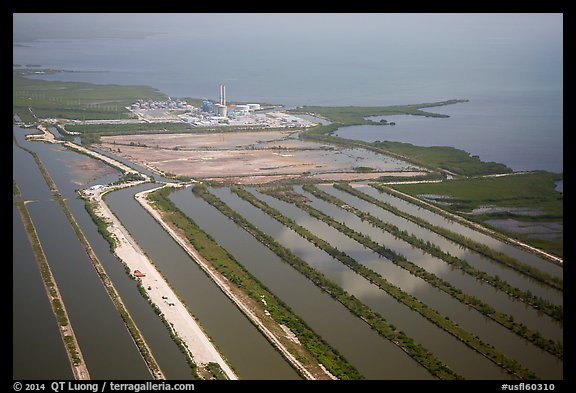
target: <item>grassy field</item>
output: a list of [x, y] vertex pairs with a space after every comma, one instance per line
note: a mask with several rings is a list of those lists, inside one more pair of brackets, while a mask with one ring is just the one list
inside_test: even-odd
[[453, 147], [443, 146], [422, 147], [407, 143], [384, 141], [375, 141], [373, 146], [387, 150], [403, 156], [407, 156], [414, 160], [419, 161], [436, 168], [445, 169], [454, 173], [470, 176], [475, 176], [499, 173], [508, 173], [513, 171], [504, 164], [493, 162], [484, 162], [480, 160], [478, 156], [473, 156], [465, 151]]
[[[552, 222], [562, 224], [563, 220], [563, 195], [555, 190], [555, 182], [561, 179], [562, 175], [541, 171], [500, 177], [461, 179], [439, 183], [394, 185], [393, 188], [414, 196], [430, 194], [446, 196], [441, 199], [442, 208], [464, 216], [468, 219], [482, 223], [486, 226], [486, 221], [497, 219], [511, 219], [532, 224]], [[559, 256], [563, 256], [563, 236], [553, 237], [535, 237], [509, 231], [503, 231], [508, 235]], [[482, 214], [470, 214], [475, 208], [488, 207], [519, 209], [523, 210], [508, 210], [492, 212], [486, 212]], [[502, 228], [495, 228], [502, 232]]]
[[330, 121], [344, 125], [361, 124], [375, 124], [370, 120], [366, 120], [365, 117], [373, 116], [402, 115], [406, 114], [433, 117], [450, 117], [446, 115], [428, 112], [421, 110], [425, 108], [448, 105], [464, 102], [468, 100], [458, 100], [457, 99], [439, 102], [410, 105], [382, 106], [374, 107], [347, 106], [339, 107], [305, 106], [290, 110], [287, 112], [296, 113], [314, 113], [330, 120]]
[[74, 82], [49, 81], [27, 78], [23, 70], [13, 70], [13, 112], [18, 114], [24, 122], [31, 122], [35, 120], [27, 108], [31, 108], [34, 114], [40, 118], [49, 118], [53, 117], [82, 120], [120, 119], [129, 117], [129, 112], [125, 107], [130, 105], [139, 99], [148, 99], [161, 100], [168, 97], [156, 89], [146, 86], [101, 85], [88, 83]]
[[450, 210], [469, 211], [482, 206], [513, 207], [532, 208], [545, 211], [549, 215], [561, 219], [563, 212], [563, 196], [554, 189], [554, 182], [561, 179], [561, 175], [548, 172], [539, 171], [500, 177], [489, 177], [465, 179], [458, 179], [448, 182], [425, 184], [394, 185], [394, 188], [412, 195], [425, 194], [446, 195], [450, 199], [443, 199], [443, 202], [451, 202], [446, 208]]
[[84, 134], [97, 133], [101, 135], [124, 134], [138, 134], [162, 132], [189, 132], [193, 129], [188, 123], [174, 123], [168, 122], [166, 123], [140, 123], [118, 124], [83, 124], [79, 125], [73, 124], [67, 124], [65, 127], [66, 131], [71, 132], [78, 132]]

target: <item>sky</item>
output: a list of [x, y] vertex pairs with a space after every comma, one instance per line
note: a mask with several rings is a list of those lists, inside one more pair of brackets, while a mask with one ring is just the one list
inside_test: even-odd
[[519, 42], [548, 41], [562, 42], [563, 14], [486, 14], [479, 13], [457, 14], [432, 14], [410, 13], [406, 14], [364, 13], [307, 13], [209, 14], [172, 14], [166, 13], [144, 14], [70, 14], [28, 14], [13, 14], [14, 36], [17, 40], [39, 38], [62, 38], [72, 36], [107, 36], [112, 31], [118, 34], [125, 34], [130, 31], [145, 32], [160, 32], [168, 30], [190, 31], [199, 38], [210, 37], [217, 39], [236, 39], [243, 37], [256, 40], [267, 36], [279, 39], [309, 38], [316, 41], [338, 38], [346, 40], [391, 38], [400, 36], [404, 39], [429, 41], [439, 39], [467, 39], [474, 45], [486, 40], [515, 40]]

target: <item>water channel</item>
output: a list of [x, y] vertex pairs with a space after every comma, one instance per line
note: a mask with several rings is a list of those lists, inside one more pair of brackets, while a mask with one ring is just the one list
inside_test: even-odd
[[[146, 379], [150, 377], [120, 318], [108, 298], [75, 234], [48, 189], [31, 155], [15, 146], [13, 156], [13, 175], [26, 199], [35, 200], [28, 207], [62, 293], [89, 369], [93, 378]], [[336, 302], [291, 268], [283, 263], [266, 248], [203, 201], [195, 198], [189, 189], [172, 194], [173, 200], [266, 285], [351, 361], [366, 377], [374, 379], [426, 379], [432, 376], [396, 347], [380, 337]], [[154, 186], [147, 185], [112, 193], [106, 198], [111, 207], [167, 278], [243, 379], [298, 379], [296, 373], [262, 336], [143, 209], [133, 199], [134, 192]], [[118, 178], [117, 171], [100, 172], [96, 177], [78, 179], [78, 168], [69, 162], [78, 162], [80, 155], [57, 146], [24, 141], [24, 130], [14, 127], [19, 143], [37, 152], [65, 198], [68, 206], [98, 255], [168, 378], [188, 379], [191, 375], [183, 357], [150, 307], [137, 291], [135, 284], [126, 274], [120, 262], [110, 252], [108, 246], [84, 209], [84, 202], [76, 198], [75, 189], [94, 184], [104, 184]], [[216, 194], [253, 222], [266, 223], [263, 229], [387, 318], [391, 314], [397, 314], [392, 322], [435, 353], [446, 353], [440, 358], [467, 378], [508, 378], [507, 374], [466, 347], [456, 350], [447, 344], [453, 337], [443, 338], [443, 332], [426, 321], [420, 322], [413, 312], [405, 310], [361, 278], [290, 231], [224, 189], [212, 189]], [[38, 310], [34, 317], [42, 319], [41, 327], [56, 323], [46, 300], [34, 303]], [[420, 297], [424, 289], [413, 278], [397, 271], [396, 275], [405, 288], [413, 287], [413, 293]], [[558, 378], [556, 371], [540, 370], [529, 367], [544, 377]], [[14, 289], [27, 276], [23, 272], [14, 275]], [[367, 263], [365, 250], [356, 249], [354, 256]], [[32, 356], [25, 349], [18, 347], [18, 357], [23, 359]], [[56, 330], [47, 341], [57, 345], [59, 338]], [[69, 364], [55, 365], [67, 369], [55, 372], [69, 373]], [[552, 362], [549, 368], [556, 370], [559, 364]], [[426, 289], [427, 296], [435, 297]]]
[[[150, 375], [124, 324], [105, 291], [87, 255], [58, 203], [51, 198], [47, 199], [45, 183], [43, 179], [33, 185], [18, 172], [20, 168], [15, 168], [15, 180], [22, 185], [22, 190], [30, 193], [25, 198], [35, 200], [27, 205], [30, 215], [35, 226], [43, 248], [61, 293], [87, 365], [92, 378], [114, 378], [151, 379]], [[36, 151], [45, 164], [50, 161], [54, 146], [35, 142], [19, 140], [20, 144]], [[18, 138], [23, 136], [22, 130], [15, 130]], [[31, 159], [30, 164], [36, 165]], [[36, 188], [41, 192], [35, 193]]]
[[134, 199], [134, 193], [157, 186], [147, 184], [113, 192], [106, 197], [106, 202], [157, 267], [218, 347], [242, 379], [299, 379], [298, 375], [287, 362], [271, 345], [264, 337], [198, 266], [141, 206]]
[[461, 224], [448, 219], [427, 209], [419, 207], [387, 193], [382, 193], [369, 187], [367, 188], [362, 188], [362, 191], [376, 198], [389, 203], [399, 209], [426, 220], [434, 225], [441, 226], [486, 245], [496, 250], [516, 258], [527, 264], [557, 277], [563, 277], [563, 268], [536, 255], [517, 248], [487, 235], [481, 233]]
[[[37, 263], [31, 248], [17, 207], [13, 205], [13, 263], [12, 276], [13, 280], [12, 315], [13, 324], [12, 345], [12, 375], [13, 379], [73, 379], [71, 368], [59, 331], [58, 324], [52, 310], [42, 281]], [[39, 334], [38, 326], [42, 326], [42, 333]]]
[[44, 166], [49, 167], [50, 173], [56, 173], [52, 176], [60, 191], [67, 199], [67, 205], [77, 221], [113, 282], [122, 299], [145, 338], [166, 377], [173, 379], [192, 379], [191, 369], [186, 363], [185, 357], [171, 338], [167, 329], [144, 298], [140, 295], [135, 281], [126, 274], [123, 264], [111, 252], [108, 244], [98, 232], [96, 226], [86, 211], [83, 200], [77, 198], [75, 190], [79, 188], [85, 188], [94, 184], [105, 184], [118, 180], [119, 174], [115, 169], [112, 174], [107, 174], [93, 179], [86, 183], [77, 178], [78, 174], [75, 166], [81, 166], [82, 160], [94, 160], [69, 151], [64, 151], [59, 154], [69, 157], [60, 157], [55, 160], [46, 162]]
[[[494, 261], [468, 249], [460, 246], [444, 238], [429, 231], [429, 237], [434, 239], [434, 243], [441, 247], [441, 249], [469, 262], [471, 265], [483, 270], [493, 275], [497, 275], [510, 284], [523, 290], [529, 290], [535, 295], [559, 305], [563, 303], [563, 297], [561, 292], [532, 278]], [[431, 213], [425, 217], [437, 216], [438, 225], [445, 227], [450, 223], [454, 224], [454, 222], [441, 217], [425, 209], [405, 201], [390, 194], [381, 192], [372, 187], [366, 186], [361, 186], [356, 184], [357, 190], [389, 204], [394, 207], [413, 216], [419, 217], [422, 214]], [[414, 231], [418, 231], [416, 224], [408, 224]], [[479, 233], [469, 228], [467, 229], [473, 233]]]
[[[436, 289], [424, 281], [412, 276], [399, 273], [399, 268], [393, 269], [395, 265], [362, 246], [333, 228], [313, 218], [295, 206], [258, 193], [252, 190], [257, 196], [295, 221], [331, 244], [337, 245], [338, 249], [352, 257], [362, 264], [376, 271], [389, 281], [412, 293], [422, 301], [459, 324], [465, 329], [480, 337], [484, 341], [493, 345], [504, 354], [514, 358], [535, 372], [557, 377], [556, 373], [561, 367], [561, 363], [554, 357], [534, 346], [495, 322], [485, 317], [475, 310], [459, 302], [447, 294]], [[338, 215], [337, 208], [333, 205], [324, 207], [336, 209], [327, 213], [338, 221], [348, 223], [352, 218], [342, 215]], [[314, 200], [315, 207], [327, 202]], [[541, 359], [546, 359], [546, 366], [540, 365]], [[297, 192], [302, 193], [301, 187], [296, 187]]]
[[458, 373], [468, 378], [474, 378], [503, 377], [504, 372], [480, 355], [473, 351], [451, 336], [392, 298], [387, 294], [324, 252], [318, 249], [292, 231], [233, 194], [227, 188], [215, 189], [211, 190], [234, 210], [238, 212], [259, 228], [274, 238], [308, 263], [344, 288], [349, 293], [355, 296], [371, 308], [380, 313], [390, 322], [404, 331], [417, 342], [432, 351]]
[[431, 375], [391, 342], [382, 338], [365, 323], [352, 315], [344, 306], [322, 291], [309, 280], [283, 261], [274, 253], [203, 200], [194, 196], [190, 189], [183, 189], [172, 194], [170, 198], [178, 207], [229, 252], [250, 272], [271, 291], [282, 300], [315, 331], [352, 363], [368, 379], [432, 379]]
[[[62, 148], [58, 146], [24, 141], [24, 131], [20, 130], [17, 136], [21, 144], [38, 151], [41, 159], [66, 201], [68, 207], [90, 243], [122, 298], [124, 303], [147, 342], [166, 377], [170, 379], [189, 379], [192, 375], [184, 356], [170, 337], [166, 328], [139, 292], [134, 281], [126, 274], [122, 264], [111, 252], [107, 243], [97, 231], [96, 226], [85, 210], [83, 201], [76, 196], [75, 189], [87, 187], [92, 184], [104, 184], [118, 179], [120, 173], [88, 157]], [[13, 157], [14, 165], [14, 177], [23, 179], [20, 188], [23, 195], [35, 195], [36, 199], [51, 200], [51, 194], [31, 155], [15, 146]], [[127, 374], [121, 371], [132, 366], [128, 365], [117, 365], [117, 378], [128, 378], [133, 374]], [[24, 160], [29, 156], [29, 164]], [[145, 373], [142, 378], [150, 378]], [[46, 322], [39, 326], [47, 326]], [[91, 373], [92, 368], [87, 362]], [[93, 329], [99, 329], [96, 324]], [[107, 362], [106, 358], [101, 361]]]
[[[478, 269], [497, 275], [500, 271], [495, 272], [490, 268], [497, 264], [483, 263], [478, 254], [471, 252], [465, 248], [452, 244], [445, 239], [431, 231], [381, 208], [342, 191], [326, 186], [320, 186], [323, 190], [340, 199], [349, 205], [396, 226], [401, 230], [405, 230], [423, 240], [428, 241], [438, 246], [444, 251], [465, 260]], [[550, 317], [501, 291], [496, 290], [492, 287], [476, 279], [476, 286], [482, 287], [474, 291], [480, 299], [489, 303], [498, 310], [511, 315], [519, 322], [525, 323], [528, 327], [541, 331], [545, 336], [562, 342], [563, 336], [562, 324]], [[372, 230], [367, 222], [361, 225], [366, 232]], [[541, 287], [534, 284], [527, 288], [531, 291]], [[482, 297], [482, 293], [489, 293], [489, 297]], [[435, 262], [438, 258], [429, 258]], [[468, 284], [467, 288], [475, 288]], [[375, 227], [373, 231], [378, 232]], [[512, 276], [511, 272], [507, 275]]]
[[[486, 285], [481, 285], [476, 280], [460, 271], [453, 269], [442, 260], [435, 258], [382, 230], [362, 221], [356, 216], [339, 207], [318, 199], [306, 192], [301, 192], [312, 201], [310, 205], [340, 222], [345, 222], [347, 226], [369, 237], [376, 242], [383, 245], [404, 256], [410, 261], [453, 284], [464, 292], [476, 296], [490, 304], [496, 305], [500, 308], [498, 291], [493, 287]], [[456, 320], [461, 319], [462, 327], [476, 334], [484, 341], [494, 345], [501, 353], [519, 361], [523, 365], [545, 378], [562, 378], [562, 362], [556, 358], [501, 326], [478, 314], [475, 319], [467, 319], [460, 312], [453, 315]]]

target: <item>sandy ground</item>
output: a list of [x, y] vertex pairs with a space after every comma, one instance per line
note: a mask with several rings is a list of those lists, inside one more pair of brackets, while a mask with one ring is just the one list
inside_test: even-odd
[[[101, 144], [102, 148], [120, 155], [129, 160], [145, 166], [154, 168], [158, 171], [197, 178], [237, 177], [242, 176], [263, 176], [282, 175], [286, 176], [301, 175], [313, 175], [324, 176], [329, 173], [339, 177], [343, 173], [348, 173], [349, 178], [354, 180], [370, 178], [403, 172], [409, 173], [422, 171], [407, 164], [386, 156], [377, 156], [373, 153], [359, 150], [331, 151], [322, 149], [314, 150], [281, 150], [269, 149], [255, 150], [247, 149], [213, 150], [171, 150], [132, 146], [121, 146], [110, 144]], [[372, 175], [356, 172], [353, 167], [362, 166], [374, 168]]]
[[190, 149], [230, 149], [250, 146], [263, 143], [269, 143], [274, 141], [285, 140], [293, 131], [288, 132], [284, 131], [259, 131], [257, 132], [219, 132], [195, 134], [147, 134], [125, 135], [105, 136], [101, 137], [102, 143], [111, 144], [128, 145], [132, 143], [165, 149], [183, 148]]
[[[293, 137], [295, 132], [267, 131], [239, 132], [200, 134], [153, 134], [108, 136], [102, 137], [101, 147], [140, 164], [153, 168], [157, 171], [196, 178], [205, 178], [263, 176], [286, 176], [286, 178], [305, 175], [316, 176], [328, 180], [353, 180], [372, 179], [380, 176], [402, 172], [423, 172], [420, 168], [394, 158], [362, 149], [340, 148], [322, 143], [303, 141]], [[356, 167], [373, 168], [372, 173], [358, 173]], [[245, 185], [247, 179], [239, 179]], [[255, 180], [259, 183], [264, 182], [260, 178]]]
[[198, 366], [213, 362], [218, 363], [230, 380], [238, 378], [211, 342], [209, 338], [171, 288], [169, 284], [146, 256], [130, 235], [102, 200], [100, 192], [92, 192], [92, 199], [98, 203], [97, 213], [111, 222], [108, 229], [117, 239], [118, 245], [115, 252], [127, 265], [133, 274], [136, 269], [145, 274], [141, 279], [142, 284], [152, 303], [158, 307], [174, 330], [187, 346], [194, 361]]

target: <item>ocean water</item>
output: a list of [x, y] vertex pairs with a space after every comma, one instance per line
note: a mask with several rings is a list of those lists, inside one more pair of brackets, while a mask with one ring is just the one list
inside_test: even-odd
[[412, 104], [462, 98], [471, 102], [430, 110], [451, 115], [451, 119], [398, 119], [398, 125], [374, 139], [390, 139], [425, 145], [451, 145], [481, 156], [481, 160], [503, 162], [515, 170], [539, 169], [563, 172], [563, 18], [559, 14], [157, 14], [14, 14], [13, 63], [72, 70], [80, 72], [43, 75], [42, 79], [149, 85], [171, 96], [218, 99], [219, 84], [226, 84], [228, 101], [261, 102], [280, 104], [290, 107], [305, 105], [328, 105], [332, 106]]
[[[484, 161], [492, 161], [504, 163], [515, 171], [545, 170], [558, 173], [563, 171], [562, 100], [554, 94], [541, 94], [524, 96], [504, 94], [494, 97], [479, 96], [471, 98], [469, 102], [447, 106], [427, 108], [427, 111], [449, 115], [449, 118], [440, 118], [404, 115], [377, 117], [370, 118], [377, 122], [382, 118], [395, 123], [394, 126], [371, 125], [346, 127], [339, 130], [334, 134], [342, 137], [367, 141], [390, 140], [409, 143], [422, 146], [450, 146], [465, 150], [473, 155], [477, 155]], [[542, 112], [543, 107], [547, 108], [547, 113]]]

